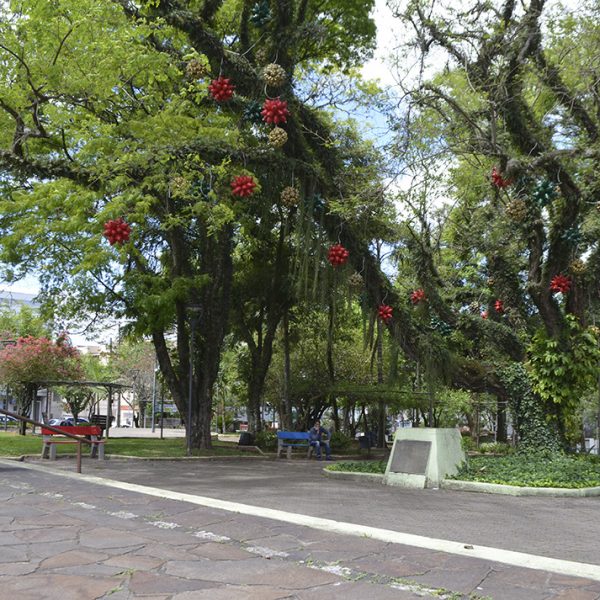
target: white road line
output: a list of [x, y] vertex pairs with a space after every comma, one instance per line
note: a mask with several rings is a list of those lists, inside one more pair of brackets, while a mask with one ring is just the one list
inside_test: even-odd
[[[95, 476], [52, 470], [52, 474], [72, 479], [151, 496], [193, 504], [236, 513], [260, 517], [334, 533], [368, 538], [391, 543], [405, 545], [496, 562], [509, 565], [546, 571], [571, 576], [588, 578], [600, 582], [600, 565], [576, 562], [490, 547], [463, 543], [339, 521], [216, 499], [142, 485], [118, 481]], [[49, 468], [36, 465], [0, 459], [0, 464], [20, 467], [49, 474]]]

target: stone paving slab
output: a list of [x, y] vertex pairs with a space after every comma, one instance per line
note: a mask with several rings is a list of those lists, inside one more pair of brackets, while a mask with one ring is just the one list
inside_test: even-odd
[[[319, 598], [373, 600], [429, 598], [447, 599], [540, 600], [562, 599], [581, 600], [600, 600], [600, 582], [506, 565], [360, 537], [336, 534], [254, 516], [243, 515], [107, 487], [16, 467], [0, 469], [0, 487], [4, 500], [0, 504], [0, 540], [9, 541], [0, 545], [0, 600], [54, 599], [59, 600], [128, 600], [150, 598], [157, 600], [270, 600], [311, 600]], [[372, 499], [365, 499], [365, 510], [374, 505]]]

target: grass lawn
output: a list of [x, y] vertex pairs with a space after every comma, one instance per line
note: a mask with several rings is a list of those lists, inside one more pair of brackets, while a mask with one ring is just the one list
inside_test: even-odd
[[[109, 438], [105, 446], [105, 453], [112, 455], [124, 455], [140, 457], [181, 457], [186, 456], [186, 443], [185, 438], [154, 439], [134, 438]], [[25, 436], [21, 436], [15, 433], [0, 431], [0, 456], [19, 456], [27, 454], [36, 455], [41, 453], [42, 441], [40, 436], [29, 434]], [[221, 456], [242, 455], [247, 456], [251, 452], [238, 450], [237, 443], [214, 441], [212, 450], [193, 451], [193, 456]], [[76, 454], [76, 445], [57, 446], [57, 454]]]
[[366, 460], [364, 461], [346, 461], [332, 464], [327, 466], [326, 469], [330, 471], [350, 472], [359, 473], [365, 473], [384, 474], [386, 469], [387, 461], [383, 460]]

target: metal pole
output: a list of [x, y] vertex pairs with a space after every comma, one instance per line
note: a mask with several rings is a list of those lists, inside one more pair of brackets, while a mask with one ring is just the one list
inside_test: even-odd
[[81, 473], [82, 452], [81, 449], [81, 441], [77, 441], [77, 473]]
[[155, 364], [153, 379], [152, 402], [152, 421], [151, 430], [153, 434], [155, 431], [155, 422], [156, 402], [156, 385], [157, 375], [156, 377], [157, 371], [157, 365]]
[[161, 385], [161, 412], [160, 433], [160, 440], [165, 439], [163, 438], [164, 418], [164, 390]]
[[193, 386], [193, 361], [194, 347], [195, 325], [195, 320], [194, 315], [191, 315], [191, 328], [190, 345], [189, 368], [188, 408], [187, 421], [186, 425], [187, 429], [187, 456], [191, 456], [192, 448], [191, 430], [192, 420], [192, 408]]

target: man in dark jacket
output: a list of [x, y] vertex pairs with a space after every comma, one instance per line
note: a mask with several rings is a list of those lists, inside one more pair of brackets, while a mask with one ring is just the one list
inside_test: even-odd
[[314, 426], [309, 430], [310, 444], [315, 447], [317, 458], [322, 461], [321, 447], [325, 446], [326, 456], [326, 460], [332, 460], [330, 446], [330, 433], [323, 427], [322, 427], [319, 420], [316, 420]]

